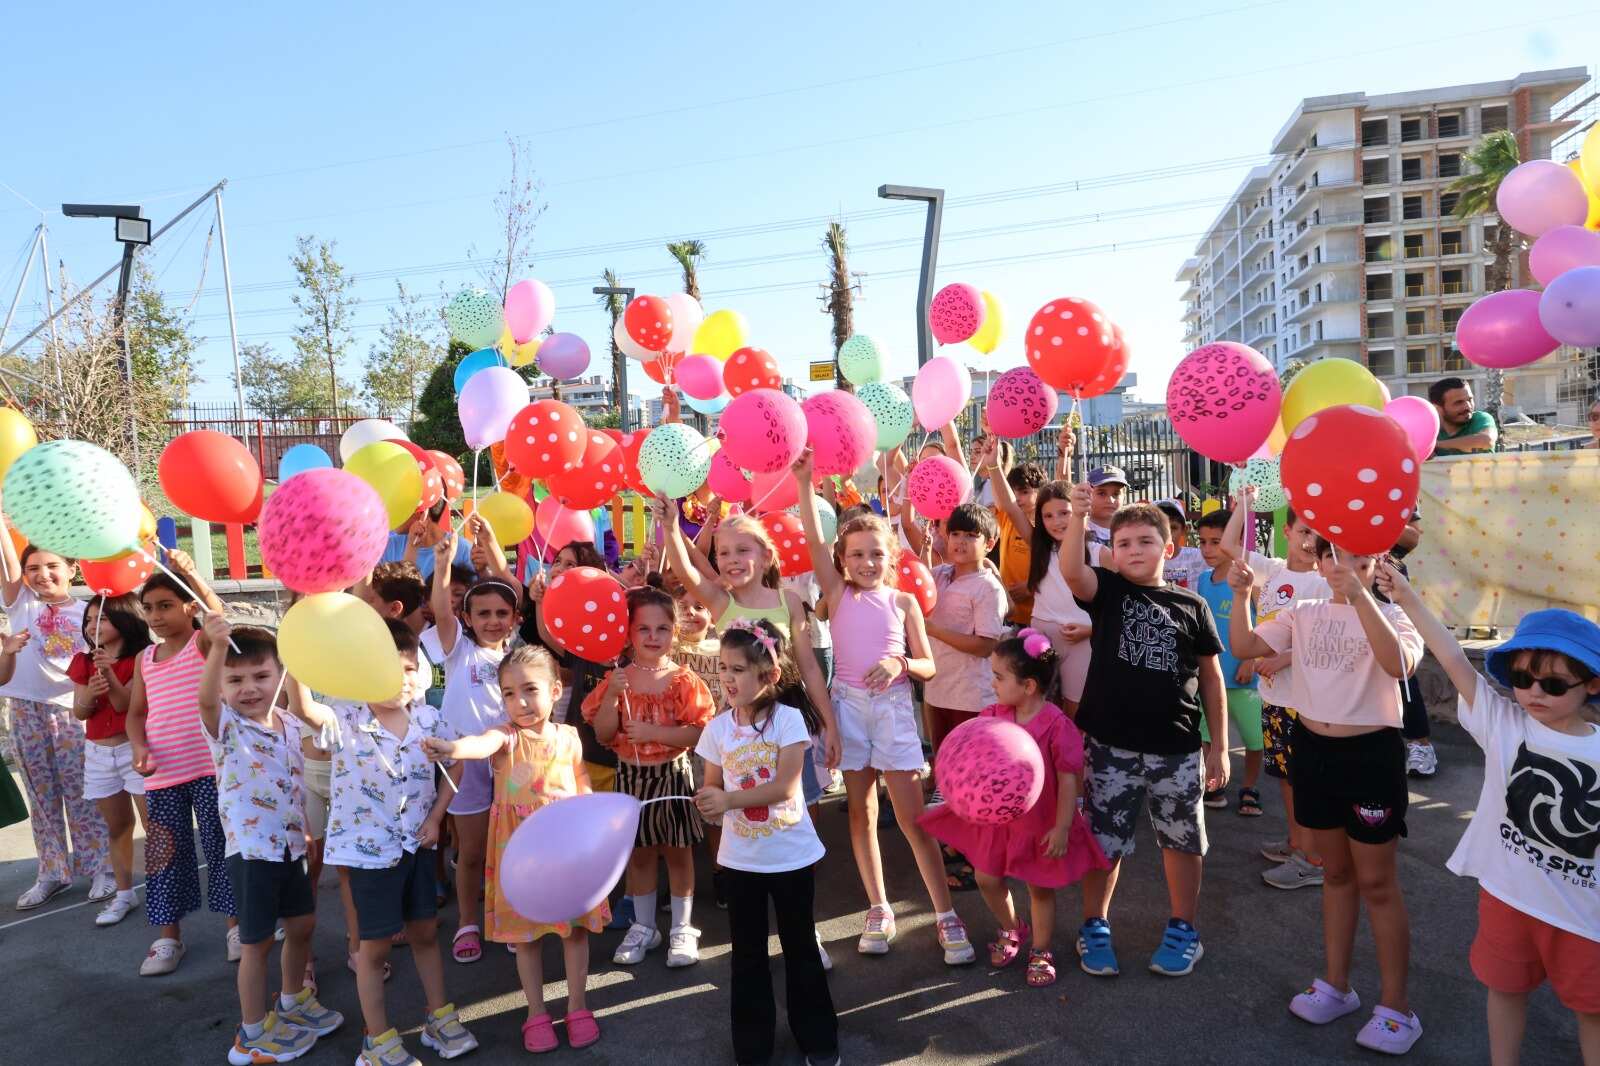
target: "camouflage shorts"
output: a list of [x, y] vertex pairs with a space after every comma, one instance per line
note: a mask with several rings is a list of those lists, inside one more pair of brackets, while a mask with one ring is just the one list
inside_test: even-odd
[[1289, 708], [1263, 703], [1262, 708], [1262, 720], [1265, 757], [1264, 770], [1268, 776], [1287, 780], [1290, 746], [1289, 739], [1295, 722], [1296, 712]]
[[1146, 754], [1101, 744], [1090, 739], [1086, 743], [1085, 811], [1090, 827], [1107, 858], [1114, 861], [1133, 852], [1137, 818], [1148, 797], [1150, 821], [1159, 847], [1184, 853], [1203, 855], [1207, 849], [1203, 817], [1203, 760], [1200, 751], [1179, 755]]

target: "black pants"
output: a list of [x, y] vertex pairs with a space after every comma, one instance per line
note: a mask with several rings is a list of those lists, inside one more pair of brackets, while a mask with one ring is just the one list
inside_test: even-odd
[[814, 866], [778, 873], [757, 873], [724, 869], [731, 936], [731, 1004], [734, 1051], [738, 1064], [764, 1063], [773, 1055], [777, 1017], [768, 954], [768, 898], [773, 903], [784, 964], [788, 1021], [796, 1042], [806, 1056], [828, 1058], [837, 1051], [837, 1020], [815, 938], [813, 913]]
[[1418, 679], [1413, 675], [1401, 683], [1401, 690], [1403, 705], [1403, 720], [1402, 735], [1407, 741], [1428, 739], [1430, 735], [1430, 725], [1427, 713], [1427, 706], [1422, 696]]

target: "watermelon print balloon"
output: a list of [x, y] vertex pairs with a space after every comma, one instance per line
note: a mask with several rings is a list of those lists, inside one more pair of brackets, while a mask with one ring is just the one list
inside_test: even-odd
[[1293, 429], [1280, 457], [1280, 472], [1286, 500], [1311, 528], [1339, 548], [1357, 555], [1380, 555], [1394, 546], [1416, 506], [1420, 485], [1420, 465], [1406, 431], [1391, 418], [1374, 409], [1358, 405], [1338, 405], [1310, 414]]
[[762, 516], [760, 520], [777, 550], [781, 577], [795, 577], [812, 571], [813, 567], [804, 532], [799, 517], [785, 512], [772, 512]]
[[862, 334], [856, 334], [847, 339], [839, 349], [838, 362], [840, 373], [853, 385], [860, 386], [883, 379], [886, 359], [882, 348], [872, 337]]
[[734, 351], [723, 365], [722, 371], [724, 388], [730, 396], [735, 397], [757, 389], [781, 389], [782, 379], [777, 360], [764, 349], [745, 347]]
[[641, 348], [650, 352], [659, 352], [665, 349], [673, 331], [673, 311], [665, 298], [651, 295], [641, 295], [629, 302], [623, 316], [623, 321], [629, 337]]
[[390, 521], [379, 493], [359, 477], [342, 469], [321, 468], [307, 471], [283, 483], [266, 501], [257, 527], [263, 560], [274, 575], [293, 591], [306, 595], [343, 590], [364, 578], [381, 559], [387, 545]]
[[1035, 313], [1024, 334], [1025, 351], [1029, 364], [1044, 382], [1066, 393], [1080, 395], [1104, 372], [1116, 349], [1116, 337], [1109, 318], [1094, 303], [1074, 297], [1062, 297], [1048, 302]]
[[976, 333], [983, 320], [984, 306], [980, 290], [970, 285], [959, 283], [953, 283], [945, 286], [936, 293], [929, 306], [929, 323], [936, 340], [941, 344], [952, 344], [966, 341]]
[[877, 428], [877, 450], [895, 449], [907, 439], [915, 423], [915, 412], [910, 396], [901, 388], [892, 382], [876, 381], [858, 387], [856, 394], [872, 416]]
[[1009, 824], [1030, 810], [1042, 794], [1045, 770], [1039, 748], [1025, 728], [996, 717], [977, 717], [958, 725], [944, 740], [935, 761], [935, 776], [946, 804], [963, 820], [981, 825], [994, 826]]
[[691, 494], [704, 483], [709, 473], [712, 455], [706, 439], [692, 427], [681, 423], [666, 423], [652, 429], [640, 447], [637, 462], [642, 480], [652, 495], [681, 498]]
[[779, 390], [763, 389], [747, 392], [733, 400], [720, 416], [720, 428], [724, 448], [735, 465], [754, 473], [771, 473], [787, 470], [796, 460], [805, 446], [807, 435], [806, 417], [799, 404]]
[[624, 465], [620, 444], [599, 430], [587, 430], [587, 442], [580, 465], [570, 470], [549, 475], [545, 480], [548, 491], [566, 508], [588, 510], [607, 503], [623, 487]]
[[813, 450], [815, 472], [822, 475], [849, 475], [859, 468], [874, 451], [877, 435], [877, 429], [870, 412], [856, 396], [837, 390], [831, 390], [808, 398], [801, 405], [807, 427], [808, 441]]
[[1255, 489], [1255, 512], [1273, 512], [1287, 505], [1280, 478], [1280, 461], [1278, 456], [1251, 458], [1243, 468], [1234, 468], [1229, 479], [1229, 495], [1240, 494], [1247, 486]]
[[1218, 462], [1239, 463], [1249, 459], [1270, 436], [1282, 405], [1282, 392], [1273, 365], [1252, 347], [1232, 342], [1215, 342], [1190, 352], [1173, 371], [1167, 389], [1167, 413], [1180, 437], [1203, 455]]
[[1049, 424], [1057, 412], [1059, 400], [1056, 391], [1045, 384], [1030, 367], [1017, 367], [1007, 371], [993, 381], [986, 403], [986, 418], [990, 430], [1002, 437], [1015, 438], [1030, 436]]
[[494, 348], [505, 328], [504, 310], [499, 301], [482, 288], [467, 288], [458, 293], [447, 305], [444, 312], [449, 332], [452, 337], [475, 351]]
[[619, 581], [602, 570], [591, 567], [575, 567], [564, 572], [550, 582], [541, 605], [545, 626], [559, 648], [589, 662], [608, 663], [617, 659], [626, 646], [627, 612], [624, 589]]
[[135, 484], [124, 465], [113, 454], [89, 442], [63, 439], [43, 442], [21, 453], [4, 477], [5, 507], [13, 525], [32, 544], [67, 558], [105, 559], [135, 548], [142, 511]]
[[972, 486], [971, 475], [962, 464], [947, 456], [937, 455], [920, 461], [913, 467], [907, 479], [907, 491], [910, 501], [919, 513], [928, 518], [937, 519], [948, 518], [955, 508], [971, 496]]
[[906, 548], [901, 554], [897, 564], [897, 589], [912, 595], [917, 601], [924, 615], [929, 614], [937, 604], [937, 588], [929, 570], [913, 552]]
[[527, 404], [513, 417], [506, 430], [505, 457], [518, 472], [532, 478], [542, 478], [576, 469], [581, 464], [589, 436], [581, 416], [573, 407], [561, 401], [546, 399]]

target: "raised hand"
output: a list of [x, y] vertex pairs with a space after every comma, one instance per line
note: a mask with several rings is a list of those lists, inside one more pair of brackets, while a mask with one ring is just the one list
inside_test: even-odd
[[1076, 517], [1086, 517], [1090, 512], [1092, 501], [1092, 488], [1086, 483], [1073, 485], [1070, 491], [1069, 501], [1072, 514]]

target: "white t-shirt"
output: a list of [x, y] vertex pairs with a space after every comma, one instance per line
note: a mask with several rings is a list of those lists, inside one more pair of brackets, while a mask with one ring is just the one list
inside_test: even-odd
[[465, 631], [461, 630], [451, 651], [443, 657], [442, 664], [445, 675], [445, 688], [441, 710], [443, 721], [459, 736], [477, 735], [506, 722], [498, 680], [498, 668], [506, 652], [487, 649], [477, 644]]
[[1484, 782], [1468, 828], [1446, 865], [1454, 874], [1476, 878], [1483, 889], [1510, 906], [1541, 921], [1591, 940], [1600, 941], [1600, 883], [1595, 866], [1600, 855], [1600, 811], [1594, 787], [1600, 772], [1600, 728], [1590, 725], [1585, 736], [1564, 735], [1539, 723], [1480, 676], [1471, 701], [1459, 699], [1458, 720], [1485, 752]]
[[46, 605], [25, 584], [20, 586], [16, 600], [4, 606], [12, 635], [27, 630], [32, 634], [29, 641], [16, 655], [14, 678], [0, 689], [1, 696], [62, 706], [71, 706], [74, 685], [65, 672], [75, 653], [85, 649], [82, 626], [86, 603], [75, 599], [56, 605]]
[[1178, 550], [1164, 565], [1164, 580], [1168, 583], [1194, 591], [1198, 590], [1197, 582], [1200, 575], [1210, 568], [1205, 563], [1201, 551], [1196, 547], [1186, 545]]
[[[801, 869], [820, 861], [825, 851], [804, 805], [802, 789], [797, 781], [795, 793], [785, 801], [765, 807], [731, 809], [724, 814], [717, 862], [727, 868], [758, 873], [777, 873]], [[811, 743], [802, 715], [796, 708], [780, 703], [760, 729], [738, 725], [731, 709], [716, 716], [703, 731], [695, 750], [706, 762], [722, 768], [723, 787], [730, 792], [757, 787], [776, 779], [780, 749], [793, 745]]]
[[[1091, 621], [1088, 612], [1081, 607], [1073, 596], [1060, 569], [1059, 546], [1052, 551], [1048, 567], [1034, 596], [1032, 620], [1049, 623], [1059, 626], [1071, 623], [1088, 625]], [[1098, 556], [1098, 550], [1092, 545], [1090, 551], [1091, 556]]]
[[[1258, 568], [1253, 557], [1251, 565], [1257, 572], [1259, 584], [1256, 603], [1256, 623], [1269, 620], [1280, 611], [1298, 602], [1330, 599], [1332, 590], [1317, 571], [1291, 571], [1286, 560], [1266, 559], [1266, 567]], [[1262, 702], [1276, 706], [1293, 706], [1292, 668], [1287, 666], [1269, 678], [1263, 675], [1258, 677], [1258, 692]]]

